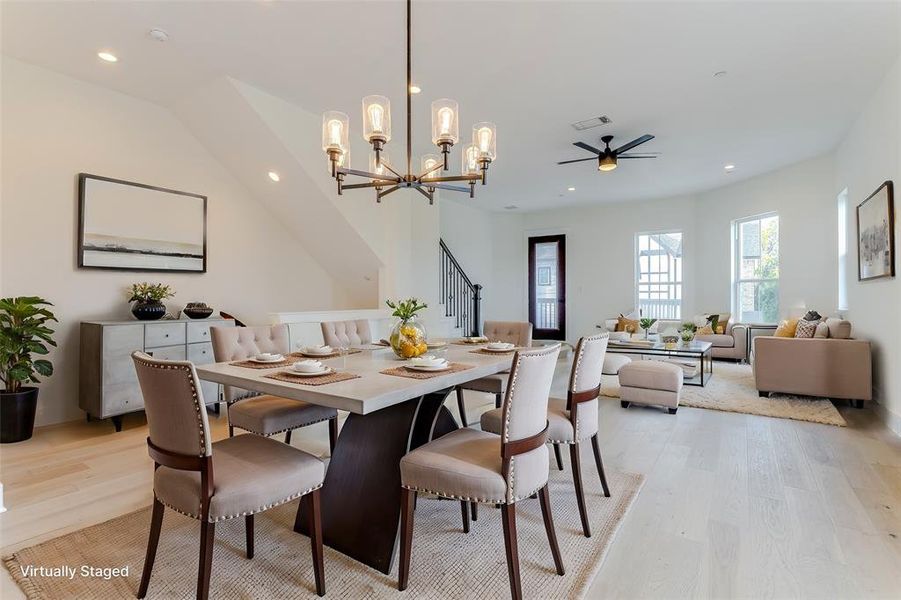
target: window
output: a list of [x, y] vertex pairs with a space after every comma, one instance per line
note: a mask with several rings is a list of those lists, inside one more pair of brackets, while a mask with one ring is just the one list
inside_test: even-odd
[[682, 232], [661, 232], [659, 233], [645, 233], [636, 235], [636, 283], [637, 305], [641, 312], [642, 316], [660, 319], [681, 319], [682, 283]]
[[838, 278], [838, 310], [847, 310], [847, 281], [846, 277], [847, 263], [847, 209], [848, 191], [846, 187], [837, 197], [838, 225], [837, 237], [838, 255], [838, 270], [837, 274]]
[[733, 313], [737, 314], [738, 322], [749, 323], [776, 323], [779, 315], [779, 222], [777, 214], [767, 214], [739, 220], [733, 222], [734, 255], [733, 278]]

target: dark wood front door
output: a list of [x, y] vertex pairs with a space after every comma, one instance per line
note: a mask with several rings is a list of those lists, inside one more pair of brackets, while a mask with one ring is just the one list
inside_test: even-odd
[[529, 237], [528, 244], [529, 278], [529, 319], [533, 326], [533, 335], [534, 339], [565, 340], [565, 234]]

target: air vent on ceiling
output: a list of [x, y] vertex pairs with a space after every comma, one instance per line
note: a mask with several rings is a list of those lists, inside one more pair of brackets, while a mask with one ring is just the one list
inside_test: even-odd
[[604, 125], [609, 124], [613, 121], [608, 116], [602, 115], [603, 116], [593, 117], [593, 118], [575, 122], [571, 124], [574, 129], [580, 131]]
[[516, 205], [508, 205], [503, 207], [506, 210], [515, 210], [519, 207]]

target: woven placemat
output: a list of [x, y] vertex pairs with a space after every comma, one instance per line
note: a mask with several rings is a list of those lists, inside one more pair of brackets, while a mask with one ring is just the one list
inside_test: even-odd
[[[336, 351], [330, 354], [324, 355], [320, 355], [306, 354], [301, 351], [297, 351], [286, 355], [293, 358], [310, 359], [327, 359], [341, 356], [341, 354]], [[347, 350], [346, 355], [350, 355], [360, 353], [363, 351], [355, 348]]]
[[311, 377], [304, 377], [293, 375], [286, 372], [283, 371], [264, 376], [276, 380], [299, 384], [316, 386], [334, 383], [360, 378], [360, 375], [347, 372], [333, 372], [319, 376]]
[[484, 348], [475, 349], [470, 351], [470, 353], [490, 355], [503, 355], [512, 354], [519, 350], [523, 349], [516, 347], [509, 350], [499, 351], [490, 351]]
[[261, 363], [249, 360], [238, 361], [230, 363], [231, 366], [236, 366], [254, 369], [268, 369], [287, 366], [293, 364], [296, 360], [289, 355], [279, 362]]
[[396, 367], [380, 371], [380, 373], [388, 375], [417, 379], [429, 379], [435, 377], [446, 375], [474, 368], [474, 365], [459, 363], [450, 363], [450, 368], [446, 370], [429, 372], [425, 371], [417, 371], [409, 369], [404, 366]]

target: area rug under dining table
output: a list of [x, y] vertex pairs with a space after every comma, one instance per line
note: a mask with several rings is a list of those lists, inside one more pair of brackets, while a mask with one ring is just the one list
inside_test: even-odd
[[[564, 472], [550, 470], [550, 491], [558, 539], [566, 570], [565, 576], [556, 576], [537, 500], [528, 499], [516, 504], [523, 587], [526, 598], [579, 598], [585, 596], [645, 478], [639, 474], [608, 472], [612, 497], [604, 498], [595, 472], [584, 473], [587, 507], [594, 535], [590, 538], [583, 537], [568, 463]], [[93, 599], [134, 598], [140, 579], [150, 520], [149, 507], [21, 550], [3, 559], [7, 568], [28, 599]], [[483, 505], [469, 535], [462, 533], [458, 503], [422, 497], [417, 505], [410, 584], [405, 596], [412, 598], [505, 598], [510, 594], [499, 510]], [[223, 522], [217, 527], [210, 592], [212, 598], [277, 598], [284, 600], [315, 597], [308, 537], [292, 532], [297, 502], [292, 502], [259, 514], [256, 523], [256, 552], [252, 561], [244, 557], [244, 522], [240, 519]], [[194, 597], [197, 576], [199, 524], [194, 520], [167, 510], [148, 598], [185, 599]], [[327, 598], [398, 598], [396, 565], [388, 576], [327, 547], [324, 549]], [[128, 576], [109, 578], [27, 576], [22, 569], [29, 566], [59, 566], [128, 567]]]

